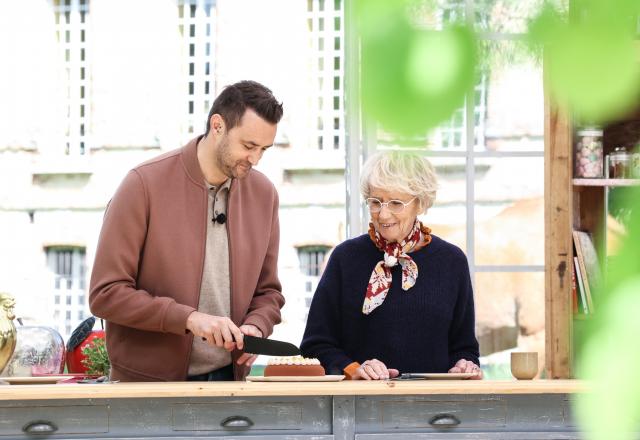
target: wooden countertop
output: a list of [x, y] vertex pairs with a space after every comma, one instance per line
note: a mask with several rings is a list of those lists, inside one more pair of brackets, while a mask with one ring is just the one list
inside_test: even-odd
[[501, 381], [479, 380], [427, 380], [423, 381], [353, 381], [331, 382], [197, 382], [88, 384], [18, 385], [0, 385], [0, 401], [58, 399], [166, 398], [204, 397], [265, 396], [350, 395], [419, 395], [442, 394], [543, 394], [576, 393], [587, 391], [587, 387], [584, 382], [576, 380], [539, 380], [525, 381], [509, 380]]

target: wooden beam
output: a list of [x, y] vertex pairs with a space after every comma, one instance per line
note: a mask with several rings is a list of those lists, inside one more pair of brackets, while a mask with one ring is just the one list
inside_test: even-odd
[[545, 311], [545, 343], [546, 347], [545, 366], [547, 377], [555, 379], [571, 377], [572, 357], [572, 311], [571, 306], [572, 236], [572, 211], [573, 207], [572, 186], [573, 157], [572, 150], [572, 126], [568, 116], [550, 101], [549, 94], [545, 94]]

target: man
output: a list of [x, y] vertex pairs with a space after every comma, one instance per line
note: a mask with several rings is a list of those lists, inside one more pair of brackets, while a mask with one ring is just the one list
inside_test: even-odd
[[91, 279], [89, 303], [92, 313], [106, 320], [107, 347], [111, 363], [111, 379], [123, 381], [240, 380], [246, 376], [256, 356], [242, 352], [244, 335], [268, 336], [280, 319], [280, 310], [284, 303], [277, 271], [279, 237], [278, 196], [273, 184], [261, 173], [252, 169], [273, 142], [283, 110], [269, 89], [253, 81], [242, 81], [225, 88], [214, 102], [208, 117], [206, 132], [183, 147], [141, 164], [129, 172], [107, 207], [99, 240]]

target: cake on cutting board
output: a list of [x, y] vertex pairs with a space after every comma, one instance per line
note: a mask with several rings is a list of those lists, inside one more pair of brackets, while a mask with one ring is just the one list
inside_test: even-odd
[[275, 376], [325, 376], [325, 371], [318, 359], [312, 358], [305, 358], [301, 356], [289, 356], [285, 357], [276, 357], [269, 359], [264, 371], [264, 377]]

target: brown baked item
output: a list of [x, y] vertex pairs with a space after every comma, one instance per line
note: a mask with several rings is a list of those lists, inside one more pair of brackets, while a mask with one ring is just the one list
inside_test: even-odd
[[264, 373], [264, 377], [273, 376], [325, 376], [325, 371], [318, 359], [312, 358], [304, 358], [300, 356], [292, 356], [290, 357], [283, 357], [271, 358], [265, 368]]

